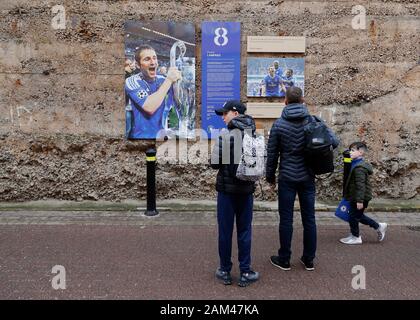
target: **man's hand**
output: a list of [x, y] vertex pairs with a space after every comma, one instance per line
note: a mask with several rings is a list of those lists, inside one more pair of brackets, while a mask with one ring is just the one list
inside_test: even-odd
[[167, 79], [168, 79], [173, 83], [180, 79], [181, 79], [181, 72], [175, 67], [170, 67], [168, 70], [167, 75]]
[[363, 207], [363, 203], [358, 202], [357, 204], [357, 208], [358, 210], [362, 210], [364, 206]]

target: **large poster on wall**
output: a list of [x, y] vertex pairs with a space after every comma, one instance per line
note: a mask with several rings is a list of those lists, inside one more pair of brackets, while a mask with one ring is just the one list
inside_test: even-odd
[[263, 57], [257, 57], [253, 58], [248, 58], [247, 65], [247, 97], [277, 97], [284, 98], [287, 88], [294, 86], [299, 86], [304, 92], [304, 58], [281, 58], [273, 57], [269, 58]]
[[196, 102], [195, 97], [195, 27], [191, 23], [127, 21], [125, 25], [125, 87], [126, 138], [130, 139], [183, 138], [194, 137], [195, 127]]
[[240, 42], [241, 38], [239, 22], [202, 22], [202, 127], [207, 133], [207, 138], [215, 138], [218, 134], [220, 129], [226, 127], [221, 117], [216, 115], [214, 110], [222, 107], [227, 100], [240, 100]]

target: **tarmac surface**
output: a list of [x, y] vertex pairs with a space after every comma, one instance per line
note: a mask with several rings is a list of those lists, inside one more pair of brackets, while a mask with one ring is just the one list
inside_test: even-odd
[[[155, 217], [145, 217], [141, 212], [83, 211], [0, 211], [0, 299], [174, 299], [178, 300], [191, 299], [232, 299], [236, 300], [259, 299], [275, 300], [280, 299], [420, 299], [420, 212], [373, 212], [368, 214], [381, 222], [389, 222], [389, 227], [384, 241], [378, 244], [375, 231], [365, 226], [361, 226], [363, 245], [347, 246], [337, 241], [348, 234], [348, 226], [339, 220], [330, 212], [317, 212], [318, 226], [318, 248], [314, 271], [306, 271], [299, 262], [302, 249], [302, 229], [299, 215], [296, 211], [291, 265], [292, 271], [283, 271], [270, 264], [269, 257], [278, 251], [278, 216], [273, 212], [255, 212], [254, 217], [252, 252], [252, 267], [261, 273], [261, 280], [245, 288], [237, 287], [238, 270], [236, 241], [233, 242], [233, 274], [235, 281], [232, 286], [225, 286], [217, 282], [213, 274], [218, 265], [216, 220], [214, 212], [163, 212]], [[54, 289], [52, 285], [57, 274], [51, 270], [58, 264], [65, 268], [65, 289]], [[356, 289], [352, 286], [359, 278], [361, 269], [365, 271], [365, 289]]]

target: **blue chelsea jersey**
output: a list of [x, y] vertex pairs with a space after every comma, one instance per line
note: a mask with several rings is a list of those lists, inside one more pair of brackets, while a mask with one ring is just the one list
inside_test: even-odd
[[133, 107], [134, 125], [129, 138], [136, 139], [155, 139], [159, 130], [166, 129], [167, 118], [170, 110], [174, 105], [174, 94], [172, 85], [161, 104], [152, 115], [151, 115], [144, 111], [143, 106], [148, 97], [157, 91], [165, 80], [165, 77], [161, 75], [157, 75], [156, 79], [150, 82], [143, 79], [142, 74], [136, 74], [126, 79], [125, 84], [125, 90], [129, 98], [129, 102]]
[[[282, 82], [286, 90], [290, 87], [294, 86], [294, 80], [293, 76], [288, 77], [286, 76], [282, 76], [281, 78], [281, 82]], [[279, 96], [284, 97], [285, 95], [285, 91], [284, 93], [282, 89]]]
[[277, 69], [275, 69], [275, 75], [280, 76], [278, 77], [282, 77], [283, 73], [282, 69], [280, 67]]
[[266, 96], [279, 96], [279, 91], [280, 77], [276, 75], [273, 77], [272, 77], [269, 75], [267, 75], [264, 79], [266, 90]]

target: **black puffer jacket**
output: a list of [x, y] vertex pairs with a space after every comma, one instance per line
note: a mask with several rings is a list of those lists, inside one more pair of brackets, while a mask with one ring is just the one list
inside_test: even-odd
[[236, 173], [238, 165], [240, 161], [242, 148], [242, 141], [244, 130], [248, 130], [254, 134], [256, 129], [255, 123], [252, 117], [245, 115], [239, 115], [230, 121], [227, 126], [229, 131], [221, 134], [215, 144], [211, 158], [211, 167], [219, 170], [217, 175], [216, 186], [216, 190], [219, 192], [238, 194], [247, 194], [255, 192], [255, 183], [251, 181], [244, 181], [236, 178]]
[[278, 179], [299, 182], [314, 179], [314, 176], [310, 169], [305, 165], [304, 154], [304, 144], [305, 140], [304, 129], [305, 119], [310, 115], [305, 105], [294, 103], [285, 106], [282, 113], [281, 117], [275, 121], [271, 129], [267, 149], [266, 178], [270, 183], [275, 183], [275, 175], [278, 164], [278, 159], [280, 154], [279, 176]]

